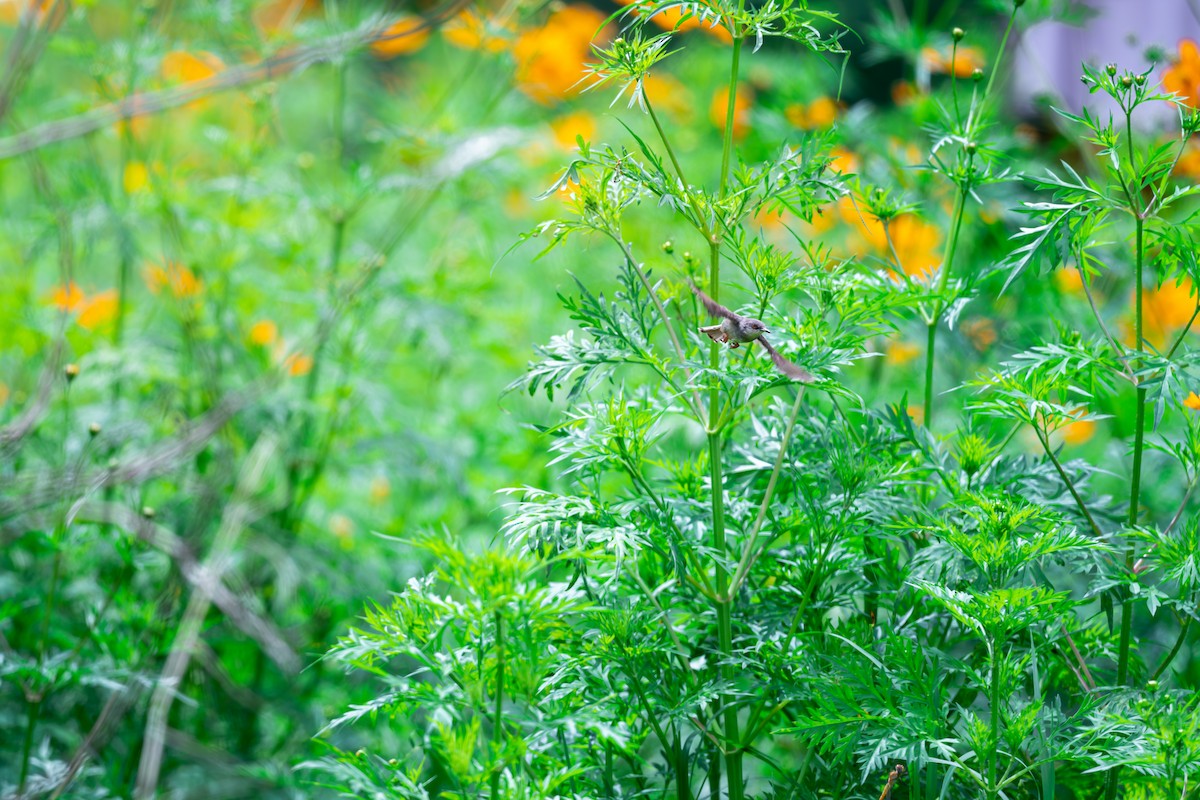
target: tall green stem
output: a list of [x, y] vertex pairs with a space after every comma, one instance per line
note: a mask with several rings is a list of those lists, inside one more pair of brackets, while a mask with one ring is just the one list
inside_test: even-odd
[[1000, 709], [1003, 694], [1001, 688], [998, 643], [994, 639], [991, 643], [991, 675], [989, 691], [990, 719], [991, 727], [988, 787], [988, 793], [991, 798], [999, 795], [999, 754], [1001, 713]]
[[497, 762], [493, 769], [491, 777], [491, 799], [496, 800], [499, 796], [501, 769], [500, 755], [503, 749], [503, 727], [502, 706], [503, 702], [505, 658], [503, 643], [503, 617], [498, 609], [495, 613], [497, 659], [496, 687], [494, 701], [494, 712], [492, 738], [493, 747], [497, 758]]
[[[732, 663], [732, 598], [729, 593], [730, 577], [724, 563], [728, 553], [725, 525], [725, 511], [723, 502], [722, 431], [717, 425], [720, 409], [720, 390], [718, 381], [714, 376], [710, 388], [708, 426], [708, 434], [713, 518], [712, 541], [715, 554], [716, 608], [721, 679], [726, 688], [720, 699], [724, 719], [725, 759], [727, 794], [729, 800], [744, 800], [742, 745], [739, 729], [738, 710], [728, 689], [734, 678]], [[732, 153], [732, 147], [742, 36], [735, 36], [731, 63], [718, 199], [723, 199], [727, 191]], [[710, 265], [709, 288], [712, 297], [719, 303], [720, 255], [720, 236], [715, 229], [710, 232]], [[719, 366], [719, 345], [714, 341], [710, 346], [710, 365], [715, 374]]]
[[[1147, 390], [1140, 386], [1136, 391], [1135, 434], [1127, 527], [1131, 528], [1137, 524], [1139, 512], [1142, 462], [1145, 428], [1145, 411]], [[1135, 345], [1139, 353], [1143, 351], [1143, 284], [1144, 248], [1144, 220], [1141, 214], [1136, 214], [1135, 249]], [[1133, 614], [1134, 610], [1131, 595], [1127, 595], [1122, 603], [1121, 625], [1118, 649], [1117, 686], [1124, 686], [1128, 680]], [[1115, 800], [1119, 784], [1119, 768], [1114, 768], [1108, 772], [1105, 793], [1106, 800]], [[1134, 545], [1130, 540], [1125, 547], [1125, 569], [1132, 573], [1134, 562]]]

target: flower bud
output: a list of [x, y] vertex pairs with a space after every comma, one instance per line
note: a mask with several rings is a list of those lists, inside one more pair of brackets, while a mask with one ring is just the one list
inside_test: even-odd
[[142, 506], [141, 513], [142, 517], [148, 520], [153, 519], [156, 515], [156, 511], [153, 507], [149, 506]]
[[1146, 74], [1139, 74], [1134, 78], [1134, 82], [1139, 86], [1144, 86], [1146, 83]]
[[1106, 73], [1111, 77], [1115, 76], [1117, 72], [1117, 67], [1115, 63], [1111, 63], [1105, 66]]
[[686, 264], [690, 264], [694, 263], [695, 259], [690, 251], [685, 251], [682, 255], [683, 260]]
[[71, 382], [80, 374], [80, 369], [78, 365], [74, 363], [68, 363], [64, 370], [66, 378], [69, 384]]
[[965, 149], [968, 154], [974, 155], [978, 151], [978, 146], [976, 142], [970, 141], [965, 145]]
[[662, 243], [661, 248], [664, 253], [668, 254], [672, 254], [674, 251], [674, 245], [671, 240], [667, 240]]
[[961, 41], [965, 36], [965, 31], [959, 27], [955, 27], [952, 31], [952, 36], [955, 42]]
[[1014, 8], [1018, 8], [1022, 7], [1025, 3], [1025, 0], [1014, 0]]
[[1126, 75], [1121, 77], [1121, 83], [1124, 88], [1130, 88], [1133, 82], [1130, 76]]
[[977, 83], [982, 81], [984, 76], [984, 71], [980, 68], [975, 68], [972, 73], [972, 79]]
[[97, 422], [93, 422], [89, 425], [88, 429], [90, 436], [93, 437], [97, 436], [101, 431], [101, 425]]

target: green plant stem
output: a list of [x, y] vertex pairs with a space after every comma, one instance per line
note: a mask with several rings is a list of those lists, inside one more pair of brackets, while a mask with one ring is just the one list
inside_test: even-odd
[[[936, 292], [935, 309], [928, 324], [924, 396], [924, 424], [927, 429], [932, 429], [933, 413], [933, 378], [937, 331], [945, 306], [942, 297], [945, 291], [953, 266], [965, 210], [968, 189], [966, 184], [960, 184], [952, 219], [951, 234], [947, 241]], [[968, 158], [968, 171], [973, 163], [973, 158]]]
[[[1138, 524], [1142, 462], [1145, 428], [1145, 410], [1147, 390], [1140, 386], [1136, 391], [1135, 434], [1127, 527], [1131, 528]], [[1135, 240], [1135, 346], [1140, 354], [1143, 350], [1144, 320], [1143, 309], [1144, 219], [1139, 213], [1136, 217]], [[1132, 596], [1126, 596], [1122, 603], [1122, 610], [1116, 681], [1119, 687], [1126, 685], [1128, 679], [1133, 615], [1134, 610]], [[1119, 783], [1119, 767], [1114, 767], [1108, 774], [1105, 793], [1106, 800], [1115, 800]], [[1128, 572], [1132, 573], [1134, 562], [1134, 546], [1131, 540], [1125, 547], [1125, 565]]]
[[[712, 544], [715, 554], [716, 604], [719, 668], [723, 689], [719, 701], [722, 709], [727, 793], [728, 800], [743, 800], [744, 791], [742, 743], [739, 730], [738, 711], [729, 688], [734, 678], [732, 659], [732, 611], [733, 599], [729, 594], [729, 575], [724, 563], [728, 555], [723, 497], [722, 448], [722, 428], [712, 426], [720, 411], [720, 386], [715, 374], [719, 366], [719, 345], [713, 341], [710, 346], [710, 365], [714, 373], [710, 388], [708, 436], [713, 516]], [[741, 49], [744, 37], [735, 34], [732, 53], [718, 198], [724, 198], [728, 185]], [[719, 303], [720, 241], [714, 232], [709, 236], [710, 254], [709, 293]]]
[[1000, 735], [1000, 706], [1002, 694], [1000, 682], [999, 654], [997, 650], [997, 643], [994, 639], [990, 644], [991, 656], [991, 672], [989, 692], [990, 719], [991, 735], [990, 739], [991, 751], [989, 759], [989, 793], [993, 798], [999, 794], [999, 781], [998, 770]]
[[1187, 635], [1191, 624], [1191, 617], [1185, 617], [1182, 622], [1181, 629], [1172, 649], [1169, 651], [1153, 674], [1151, 679], [1157, 681], [1168, 668], [1178, 654], [1186, 640]]
[[711, 238], [712, 232], [704, 216], [702, 209], [685, 176], [681, 164], [676, 156], [665, 131], [649, 99], [645, 97], [645, 105], [654, 126], [673, 166], [687, 198], [696, 216], [696, 222], [699, 229], [706, 238]]
[[497, 759], [497, 763], [493, 768], [491, 776], [491, 799], [495, 800], [499, 795], [501, 768], [501, 755], [503, 748], [503, 704], [505, 657], [502, 637], [503, 633], [503, 618], [501, 613], [498, 609], [495, 614], [497, 661], [496, 688], [495, 692], [492, 740]]

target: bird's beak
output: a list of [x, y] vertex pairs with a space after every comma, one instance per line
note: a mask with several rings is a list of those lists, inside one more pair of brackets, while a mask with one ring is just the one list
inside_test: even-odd
[[772, 333], [772, 331], [764, 328], [763, 331], [763, 333]]

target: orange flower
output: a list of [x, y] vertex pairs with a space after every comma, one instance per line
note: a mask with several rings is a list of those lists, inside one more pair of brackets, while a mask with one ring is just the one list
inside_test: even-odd
[[[684, 32], [696, 30], [702, 30], [723, 43], [732, 44], [732, 36], [728, 29], [721, 24], [717, 23], [715, 17], [711, 16], [706, 20], [702, 20], [700, 14], [695, 14], [685, 21], [680, 21], [684, 15], [683, 7], [676, 6], [662, 10], [650, 17], [651, 21], [663, 30]], [[617, 0], [620, 4], [625, 6], [634, 5], [638, 0]]]
[[1069, 294], [1080, 294], [1083, 290], [1083, 281], [1082, 276], [1077, 268], [1066, 268], [1055, 271], [1054, 278], [1056, 284], [1061, 292]]
[[576, 137], [581, 136], [587, 142], [594, 138], [596, 130], [596, 122], [593, 116], [585, 111], [576, 111], [560, 116], [550, 122], [556, 143], [564, 149], [572, 151], [576, 149]]
[[921, 352], [921, 348], [914, 344], [909, 342], [892, 340], [888, 342], [885, 358], [887, 363], [899, 366], [910, 362], [916, 358]]
[[838, 216], [847, 224], [863, 239], [868, 246], [882, 253], [888, 251], [887, 238], [882, 223], [876, 218], [865, 212], [860, 212], [858, 207], [850, 196], [842, 196], [838, 201], [837, 206]]
[[544, 25], [527, 30], [519, 36], [513, 46], [517, 87], [538, 103], [548, 105], [561, 101], [564, 97], [576, 94], [584, 88], [579, 82], [586, 74], [586, 64], [590, 57], [592, 38], [605, 22], [605, 16], [600, 12], [583, 4], [569, 4], [551, 14]]
[[922, 406], [910, 405], [906, 409], [907, 415], [912, 419], [915, 424], [919, 425], [923, 424], [924, 418], [924, 409]]
[[1187, 408], [1194, 410], [1200, 410], [1200, 397], [1194, 392], [1190, 392], [1188, 397], [1185, 399], [1184, 404]]
[[51, 303], [60, 310], [68, 312], [74, 312], [84, 303], [85, 297], [82, 291], [74, 281], [70, 281], [65, 287], [56, 287], [51, 296]]
[[203, 284], [190, 268], [185, 265], [168, 261], [166, 265], [152, 264], [146, 267], [143, 274], [147, 286], [152, 293], [159, 294], [164, 288], [168, 288], [172, 295], [178, 299], [197, 297], [203, 289]]
[[278, 328], [276, 324], [269, 320], [260, 320], [252, 325], [249, 331], [247, 338], [252, 345], [262, 347], [270, 344], [276, 341], [278, 337]]
[[921, 52], [921, 61], [931, 74], [952, 74], [961, 78], [969, 77], [976, 69], [982, 69], [985, 64], [982, 53], [979, 49], [971, 47], [958, 47], [956, 52], [948, 51], [939, 51], [931, 47], [924, 47]]
[[806, 105], [799, 103], [791, 104], [785, 110], [785, 117], [795, 127], [808, 130], [827, 128], [835, 122], [839, 111], [839, 105], [831, 98], [823, 96]]
[[424, 47], [429, 37], [429, 31], [422, 18], [409, 15], [403, 15], [385, 29], [378, 38], [371, 43], [370, 48], [376, 58], [387, 60], [416, 52]]
[[1162, 79], [1163, 89], [1178, 95], [1185, 104], [1194, 107], [1200, 106], [1200, 52], [1195, 41], [1188, 39], [1179, 42], [1179, 54], [1170, 67], [1164, 71]]
[[170, 82], [189, 83], [204, 80], [211, 78], [224, 68], [224, 64], [213, 54], [201, 51], [194, 55], [183, 51], [172, 51], [164, 56], [160, 66], [160, 72], [163, 78]]
[[312, 357], [301, 353], [294, 353], [285, 358], [284, 365], [290, 377], [298, 377], [306, 375], [311, 371], [313, 365], [313, 361]]
[[[481, 18], [475, 10], [468, 8], [462, 11], [442, 27], [442, 34], [446, 41], [457, 47], [465, 49], [481, 50], [492, 53], [501, 52], [509, 43], [506, 38], [492, 31], [500, 29], [493, 20]], [[500, 30], [511, 31], [510, 27], [505, 27]]]
[[1185, 148], [1174, 169], [1174, 174], [1187, 178], [1195, 182], [1200, 181], [1200, 147], [1196, 147], [1189, 143]]
[[0, 381], [0, 407], [4, 406], [7, 402], [10, 396], [10, 389], [4, 382]]
[[1143, 290], [1143, 333], [1146, 340], [1156, 346], [1162, 346], [1168, 337], [1188, 324], [1196, 308], [1197, 300], [1191, 282], [1185, 278], [1182, 282], [1174, 284], [1168, 283], [1160, 287]]
[[919, 94], [913, 82], [900, 80], [893, 83], [891, 89], [891, 96], [893, 104], [897, 106], [909, 105]]
[[941, 256], [939, 251], [940, 233], [935, 226], [925, 222], [913, 214], [901, 214], [890, 222], [888, 229], [901, 266], [905, 273], [911, 276], [927, 276], [939, 265]]
[[[743, 138], [750, 128], [750, 110], [753, 98], [752, 90], [745, 84], [738, 84], [736, 95], [734, 102], [733, 133], [734, 140]], [[709, 111], [710, 122], [719, 130], [724, 131], [728, 112], [729, 91], [727, 87], [719, 90], [713, 97]]]
[[961, 323], [962, 332], [976, 349], [981, 352], [985, 352], [994, 345], [998, 337], [994, 325], [991, 320], [984, 318], [977, 318]]
[[80, 307], [76, 322], [85, 329], [93, 330], [106, 324], [115, 318], [118, 310], [118, 292], [114, 289], [109, 289], [101, 292], [85, 300]]
[[656, 111], [664, 111], [681, 118], [689, 117], [692, 108], [687, 90], [682, 83], [669, 74], [650, 74], [643, 81], [643, 92]]
[[[32, 8], [36, 15], [35, 24], [40, 25], [53, 4], [53, 0], [0, 0], [0, 21], [13, 26], [19, 24], [23, 15]], [[57, 29], [65, 17], [68, 7], [67, 3], [59, 3], [55, 11], [56, 16], [51, 22], [50, 29]]]
[[1063, 440], [1066, 444], [1077, 445], [1082, 444], [1089, 440], [1094, 436], [1096, 428], [1096, 421], [1088, 420], [1081, 420], [1069, 423], [1060, 430]]
[[832, 160], [829, 167], [834, 171], [844, 174], [851, 174], [856, 172], [859, 168], [858, 159], [855, 154], [844, 148], [838, 147], [834, 147], [830, 153]]

